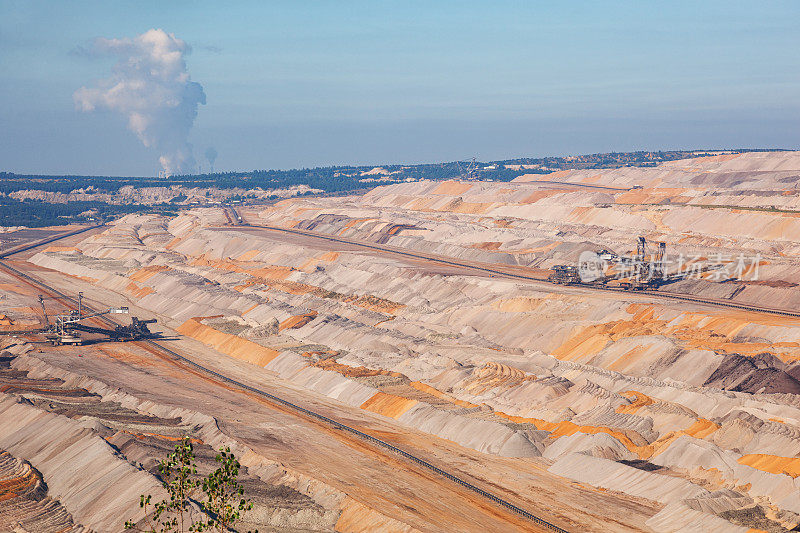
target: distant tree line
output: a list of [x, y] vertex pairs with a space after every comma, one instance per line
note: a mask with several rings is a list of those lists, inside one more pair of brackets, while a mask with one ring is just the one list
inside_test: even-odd
[[[0, 194], [29, 189], [51, 192], [68, 193], [77, 189], [91, 187], [100, 192], [115, 193], [123, 186], [146, 187], [164, 187], [172, 185], [182, 185], [188, 187], [216, 187], [221, 189], [242, 188], [249, 189], [253, 188], [272, 189], [304, 185], [331, 193], [360, 189], [370, 184], [359, 181], [365, 177], [360, 174], [370, 170], [373, 166], [331, 166], [286, 170], [255, 170], [247, 172], [224, 172], [164, 177], [62, 176], [26, 175], [0, 171]], [[691, 157], [699, 157], [715, 151], [642, 151], [622, 153], [593, 154], [563, 157], [521, 158], [487, 162], [476, 162], [479, 179], [499, 181], [509, 181], [524, 173], [547, 173], [555, 170], [589, 168], [616, 168], [624, 166], [652, 166], [660, 162]], [[409, 179], [445, 180], [461, 177], [463, 165], [454, 162], [411, 165], [381, 165], [389, 172], [393, 173], [392, 178], [400, 180]], [[519, 170], [507, 169], [504, 165], [525, 165], [535, 167]], [[748, 149], [744, 150], [725, 150], [735, 152], [764, 151], [768, 149]]]
[[93, 201], [78, 201], [66, 203], [49, 203], [38, 200], [31, 200], [27, 199], [22, 201], [7, 197], [0, 197], [0, 226], [17, 226], [40, 227], [65, 224], [75, 222], [84, 222], [91, 218], [98, 220], [105, 219], [144, 210], [160, 212], [166, 214], [175, 214], [175, 207], [169, 204], [158, 204], [154, 206], [130, 205], [116, 205]]

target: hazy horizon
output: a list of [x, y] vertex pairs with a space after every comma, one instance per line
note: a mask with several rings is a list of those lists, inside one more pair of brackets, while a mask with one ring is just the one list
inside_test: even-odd
[[[679, 2], [658, 13], [638, 3], [552, 5], [548, 3], [404, 3], [346, 2], [333, 4], [245, 3], [230, 7], [209, 3], [139, 3], [134, 10], [117, 4], [0, 1], [4, 16], [0, 22], [0, 99], [0, 169], [18, 173], [153, 176], [166, 164], [211, 167], [202, 155], [212, 146], [218, 153], [215, 171], [300, 168], [333, 165], [413, 164], [473, 158], [487, 160], [646, 150], [686, 150], [720, 148], [800, 148], [800, 37], [795, 30], [800, 5], [790, 2], [743, 5]], [[149, 126], [136, 126], [141, 109], [111, 98], [110, 88], [121, 79], [141, 81], [141, 72], [125, 72], [124, 65], [148, 52], [137, 39], [159, 28], [181, 54], [169, 75], [141, 95], [174, 90], [144, 110]], [[192, 83], [200, 87], [180, 116], [171, 122], [158, 115], [162, 102], [185, 97]]]
[[[234, 173], [244, 173], [256, 171], [288, 171], [318, 168], [347, 167], [368, 167], [375, 168], [383, 166], [394, 166], [435, 165], [453, 163], [457, 161], [461, 163], [469, 163], [471, 158], [442, 161], [390, 162], [338, 163], [333, 163], [325, 165], [311, 165], [277, 168], [273, 167], [230, 169], [221, 170], [217, 169], [212, 172], [204, 167], [200, 173], [186, 175], [196, 175]], [[658, 152], [659, 149], [643, 149], [639, 150], [624, 151], [614, 150], [606, 152], [592, 152], [553, 154], [534, 156], [522, 155], [489, 159], [475, 159], [481, 163], [488, 163], [521, 159], [563, 158], [563, 157], [601, 155], [615, 153]], [[800, 149], [793, 149], [777, 147], [702, 147], [698, 148], [674, 149], [660, 149], [663, 152], [706, 152], [735, 151], [749, 152], [753, 151], [764, 152], [777, 152], [796, 151]], [[46, 176], [56, 177], [61, 176], [97, 177], [144, 178], [158, 177], [156, 175], [134, 174], [80, 174], [60, 172], [48, 173], [17, 172], [8, 169], [0, 169], [0, 173], [5, 172], [17, 175]]]

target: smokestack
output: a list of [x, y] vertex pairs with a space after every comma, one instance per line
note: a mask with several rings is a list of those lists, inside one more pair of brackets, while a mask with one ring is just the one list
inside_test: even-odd
[[186, 43], [161, 29], [152, 29], [134, 38], [109, 39], [99, 38], [94, 41], [91, 51], [94, 55], [110, 55], [118, 57], [111, 76], [98, 82], [94, 87], [80, 87], [73, 96], [77, 108], [87, 113], [101, 108], [116, 111], [127, 117], [129, 129], [134, 132], [144, 145], [157, 151], [164, 174], [189, 173], [197, 167], [188, 139], [189, 133], [197, 114], [198, 105], [207, 103], [201, 84], [191, 81], [184, 58], [192, 50]]

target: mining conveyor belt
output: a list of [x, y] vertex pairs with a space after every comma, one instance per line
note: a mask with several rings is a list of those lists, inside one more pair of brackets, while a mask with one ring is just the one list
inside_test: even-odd
[[625, 192], [633, 190], [631, 187], [616, 187], [590, 184], [586, 183], [565, 182], [552, 180], [530, 180], [532, 181], [519, 182], [523, 185], [536, 185], [541, 184], [545, 185], [558, 186], [577, 188], [585, 188], [604, 191]]
[[27, 244], [16, 247], [1, 253], [0, 254], [0, 259], [4, 259], [9, 256], [41, 246], [75, 235], [104, 226], [104, 224], [97, 224], [99, 225], [88, 226], [64, 233], [57, 234], [53, 236]]
[[[322, 414], [305, 408], [267, 392], [234, 379], [193, 361], [166, 347], [152, 340], [134, 341], [161, 352], [169, 357], [168, 361], [185, 365], [201, 373], [261, 397], [289, 408], [294, 411], [323, 422], [337, 429], [345, 431], [377, 446], [398, 454], [410, 462], [429, 470], [506, 509], [529, 520], [546, 530], [567, 533], [567, 531], [457, 476], [388, 442], [377, 438]], [[59, 297], [63, 302], [70, 302], [75, 306], [79, 305], [77, 301], [37, 279], [0, 260], [0, 266], [17, 278], [21, 278], [30, 284]], [[117, 323], [104, 316], [94, 318], [114, 328]], [[57, 239], [48, 239], [47, 241], [25, 247], [29, 249], [51, 242]], [[84, 304], [84, 309], [91, 313], [92, 309]], [[12, 254], [0, 255], [1, 259]], [[13, 253], [24, 251], [20, 249]]]
[[[519, 515], [548, 530], [561, 532], [565, 530], [537, 516], [434, 465], [429, 462], [383, 440], [374, 437], [322, 414], [305, 408], [274, 395], [236, 380], [197, 363], [152, 340], [143, 340], [138, 342], [169, 356], [173, 362], [179, 362], [205, 374], [315, 419], [352, 434], [375, 445], [400, 455], [409, 461], [448, 479], [485, 498]], [[452, 258], [445, 258], [407, 251], [385, 246], [345, 239], [310, 231], [243, 223], [240, 227], [269, 230], [315, 238], [433, 262], [467, 269], [504, 277], [544, 283], [550, 283], [543, 279], [500, 269], [486, 265], [469, 263]], [[645, 290], [633, 292], [627, 290], [587, 284], [576, 284], [575, 287], [634, 295], [642, 295], [679, 300], [715, 306], [794, 317], [800, 317], [800, 312], [756, 306], [715, 299], [709, 299], [662, 291]], [[0, 265], [12, 274], [78, 305], [76, 301], [0, 260]], [[0, 259], [90, 229], [85, 229], [53, 237], [0, 255]], [[105, 317], [97, 317], [106, 324], [117, 325], [113, 321]]]

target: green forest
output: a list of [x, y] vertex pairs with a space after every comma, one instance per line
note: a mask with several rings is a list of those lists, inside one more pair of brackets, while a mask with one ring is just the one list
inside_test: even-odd
[[[141, 187], [165, 187], [178, 184], [187, 187], [229, 189], [236, 188], [251, 189], [255, 188], [270, 189], [304, 185], [333, 194], [370, 188], [376, 184], [361, 182], [361, 173], [370, 170], [374, 166], [330, 166], [287, 170], [261, 170], [169, 176], [164, 178], [144, 177], [26, 175], [0, 171], [0, 225], [38, 227], [112, 217], [143, 210], [171, 213], [176, 209], [175, 203], [152, 206], [110, 204], [96, 201], [71, 201], [67, 203], [50, 203], [33, 200], [17, 200], [7, 196], [11, 193], [22, 190], [35, 190], [59, 193], [69, 193], [78, 189], [113, 193], [126, 186]], [[557, 170], [591, 168], [605, 169], [627, 166], [653, 166], [664, 161], [711, 155], [703, 151], [639, 151], [637, 152], [594, 154], [575, 156], [536, 158], [522, 158], [484, 162], [478, 161], [407, 165], [381, 165], [397, 180], [444, 180], [457, 178], [499, 181], [509, 181], [522, 174], [529, 173], [546, 174]], [[527, 165], [524, 170], [508, 169], [505, 165]], [[757, 150], [730, 150], [734, 152], [761, 151]]]
[[36, 200], [18, 200], [6, 197], [0, 197], [0, 226], [25, 226], [34, 228], [95, 220], [101, 220], [116, 216], [144, 210], [162, 212], [166, 214], [175, 213], [175, 206], [170, 204], [163, 204], [152, 206], [128, 205], [113, 205], [102, 202], [88, 201], [80, 201], [65, 203], [49, 203]]

